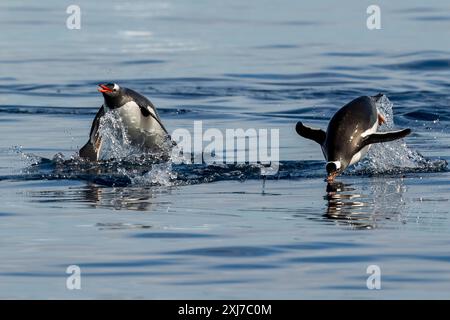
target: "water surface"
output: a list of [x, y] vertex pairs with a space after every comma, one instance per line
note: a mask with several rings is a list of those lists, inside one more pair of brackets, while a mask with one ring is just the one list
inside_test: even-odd
[[[450, 6], [444, 1], [378, 2], [382, 11], [382, 30], [369, 31], [366, 27], [368, 1], [351, 1], [340, 7], [331, 1], [308, 3], [257, 1], [196, 2], [176, 1], [78, 1], [82, 11], [81, 31], [65, 28], [66, 3], [49, 0], [36, 3], [5, 0], [0, 5], [0, 48], [0, 235], [0, 298], [331, 298], [450, 298], [449, 172], [445, 161], [450, 161], [450, 43]], [[276, 128], [280, 130], [280, 174], [264, 180], [253, 166], [208, 166], [173, 165], [154, 169], [122, 163], [119, 169], [101, 165], [92, 169], [69, 160], [86, 141], [91, 121], [103, 100], [96, 90], [97, 82], [113, 81], [142, 93], [153, 101], [169, 131], [179, 128], [193, 129], [193, 120], [202, 120], [205, 128]], [[361, 95], [373, 95], [383, 92], [391, 103], [385, 110], [393, 115], [392, 128], [410, 127], [414, 132], [403, 141], [373, 148], [369, 158], [329, 187], [324, 182], [323, 156], [318, 145], [297, 136], [293, 128], [298, 120], [323, 128], [338, 107]], [[66, 290], [66, 267], [75, 264], [82, 269], [82, 290]], [[378, 265], [382, 273], [382, 290], [367, 290], [367, 266]]]

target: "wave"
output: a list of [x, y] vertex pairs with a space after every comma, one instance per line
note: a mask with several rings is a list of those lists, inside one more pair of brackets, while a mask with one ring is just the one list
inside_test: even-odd
[[[98, 111], [99, 107], [92, 108], [86, 107], [71, 107], [47, 106], [25, 105], [0, 105], [0, 113], [11, 114], [27, 114], [34, 115], [32, 114], [53, 115], [95, 115]], [[184, 108], [158, 108], [158, 112], [162, 114], [183, 114], [195, 111]]]
[[[288, 101], [295, 108], [311, 108], [319, 104], [337, 107], [358, 96], [387, 91], [394, 101], [405, 101], [404, 106], [399, 108], [400, 114], [408, 112], [411, 106], [424, 112], [431, 111], [449, 117], [448, 105], [450, 84], [444, 73], [428, 78], [426, 84], [414, 85], [408, 82], [399, 87], [399, 78], [387, 76], [385, 72], [376, 69], [391, 69], [432, 70], [449, 69], [449, 60], [438, 58], [419, 60], [415, 57], [407, 61], [392, 65], [367, 66], [365, 71], [361, 69], [335, 72], [330, 71], [302, 73], [227, 73], [213, 77], [176, 77], [168, 78], [112, 79], [117, 83], [134, 89], [149, 97], [170, 100], [172, 104], [181, 104], [200, 105], [204, 109], [208, 109], [217, 102], [232, 106], [243, 97], [258, 103], [270, 104], [274, 101]], [[45, 98], [46, 103], [57, 97], [56, 107], [40, 106], [15, 106], [11, 104], [0, 106], [0, 112], [24, 112], [60, 113], [58, 106], [60, 102], [59, 98], [83, 99], [97, 98], [100, 104], [101, 98], [95, 89], [97, 84], [103, 82], [103, 79], [64, 83], [51, 83], [43, 84], [10, 82], [0, 83], [0, 94]], [[156, 61], [150, 60], [141, 60], [133, 61], [125, 60], [120, 63], [151, 63]], [[72, 113], [85, 112], [82, 108], [74, 108]]]
[[425, 59], [423, 60], [417, 60], [400, 63], [395, 64], [391, 64], [380, 66], [388, 69], [398, 69], [416, 71], [414, 72], [421, 71], [429, 71], [450, 70], [450, 59]]

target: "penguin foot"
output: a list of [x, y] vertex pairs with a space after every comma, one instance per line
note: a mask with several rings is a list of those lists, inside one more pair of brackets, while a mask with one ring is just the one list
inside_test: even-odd
[[381, 113], [378, 113], [378, 124], [381, 125], [385, 123], [386, 123], [386, 121], [384, 117]]

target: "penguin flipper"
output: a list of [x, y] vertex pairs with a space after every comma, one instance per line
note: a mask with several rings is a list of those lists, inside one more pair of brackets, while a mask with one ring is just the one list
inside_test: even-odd
[[364, 138], [364, 139], [361, 144], [361, 148], [362, 148], [370, 144], [377, 143], [387, 142], [397, 140], [402, 138], [410, 134], [411, 133], [411, 129], [407, 128], [402, 130], [397, 131], [385, 132], [380, 132], [371, 134]]
[[90, 161], [97, 161], [98, 159], [98, 150], [96, 150], [93, 144], [89, 141], [79, 150], [79, 156]]
[[326, 138], [326, 132], [321, 129], [312, 128], [305, 126], [302, 122], [298, 122], [296, 125], [296, 132], [301, 136], [307, 139], [313, 140], [314, 141], [321, 145], [323, 144]]
[[128, 95], [132, 97], [139, 107], [141, 112], [144, 117], [148, 117], [149, 116], [153, 118], [159, 125], [163, 131], [168, 135], [168, 131], [162, 123], [155, 106], [153, 104], [150, 100], [133, 90], [126, 88], [126, 91]]
[[164, 125], [162, 123], [156, 110], [152, 104], [148, 105], [143, 105], [139, 103], [138, 104], [138, 105], [140, 109], [143, 116], [146, 117], [150, 116], [151, 117], [157, 122], [163, 131], [167, 134], [168, 134], [168, 132]]
[[105, 113], [103, 106], [102, 106], [97, 113], [93, 121], [90, 131], [90, 135], [89, 140], [79, 151], [79, 157], [87, 159], [91, 161], [98, 161], [99, 152], [101, 144], [101, 138], [98, 133], [98, 131], [100, 124], [100, 119]]

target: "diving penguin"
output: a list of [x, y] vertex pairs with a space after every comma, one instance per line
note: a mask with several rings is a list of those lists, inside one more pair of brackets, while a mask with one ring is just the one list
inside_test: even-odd
[[359, 161], [365, 156], [369, 149], [371, 144], [391, 141], [403, 138], [411, 133], [411, 129], [405, 129], [397, 131], [383, 132], [377, 132], [378, 126], [385, 122], [383, 115], [377, 111], [376, 102], [384, 95], [380, 94], [375, 96], [363, 96], [355, 99], [337, 111], [330, 121], [326, 132], [320, 129], [311, 128], [306, 126], [301, 122], [296, 123], [296, 132], [303, 137], [317, 142], [321, 147], [326, 161], [327, 181], [332, 182], [336, 176], [340, 174], [349, 166]]

